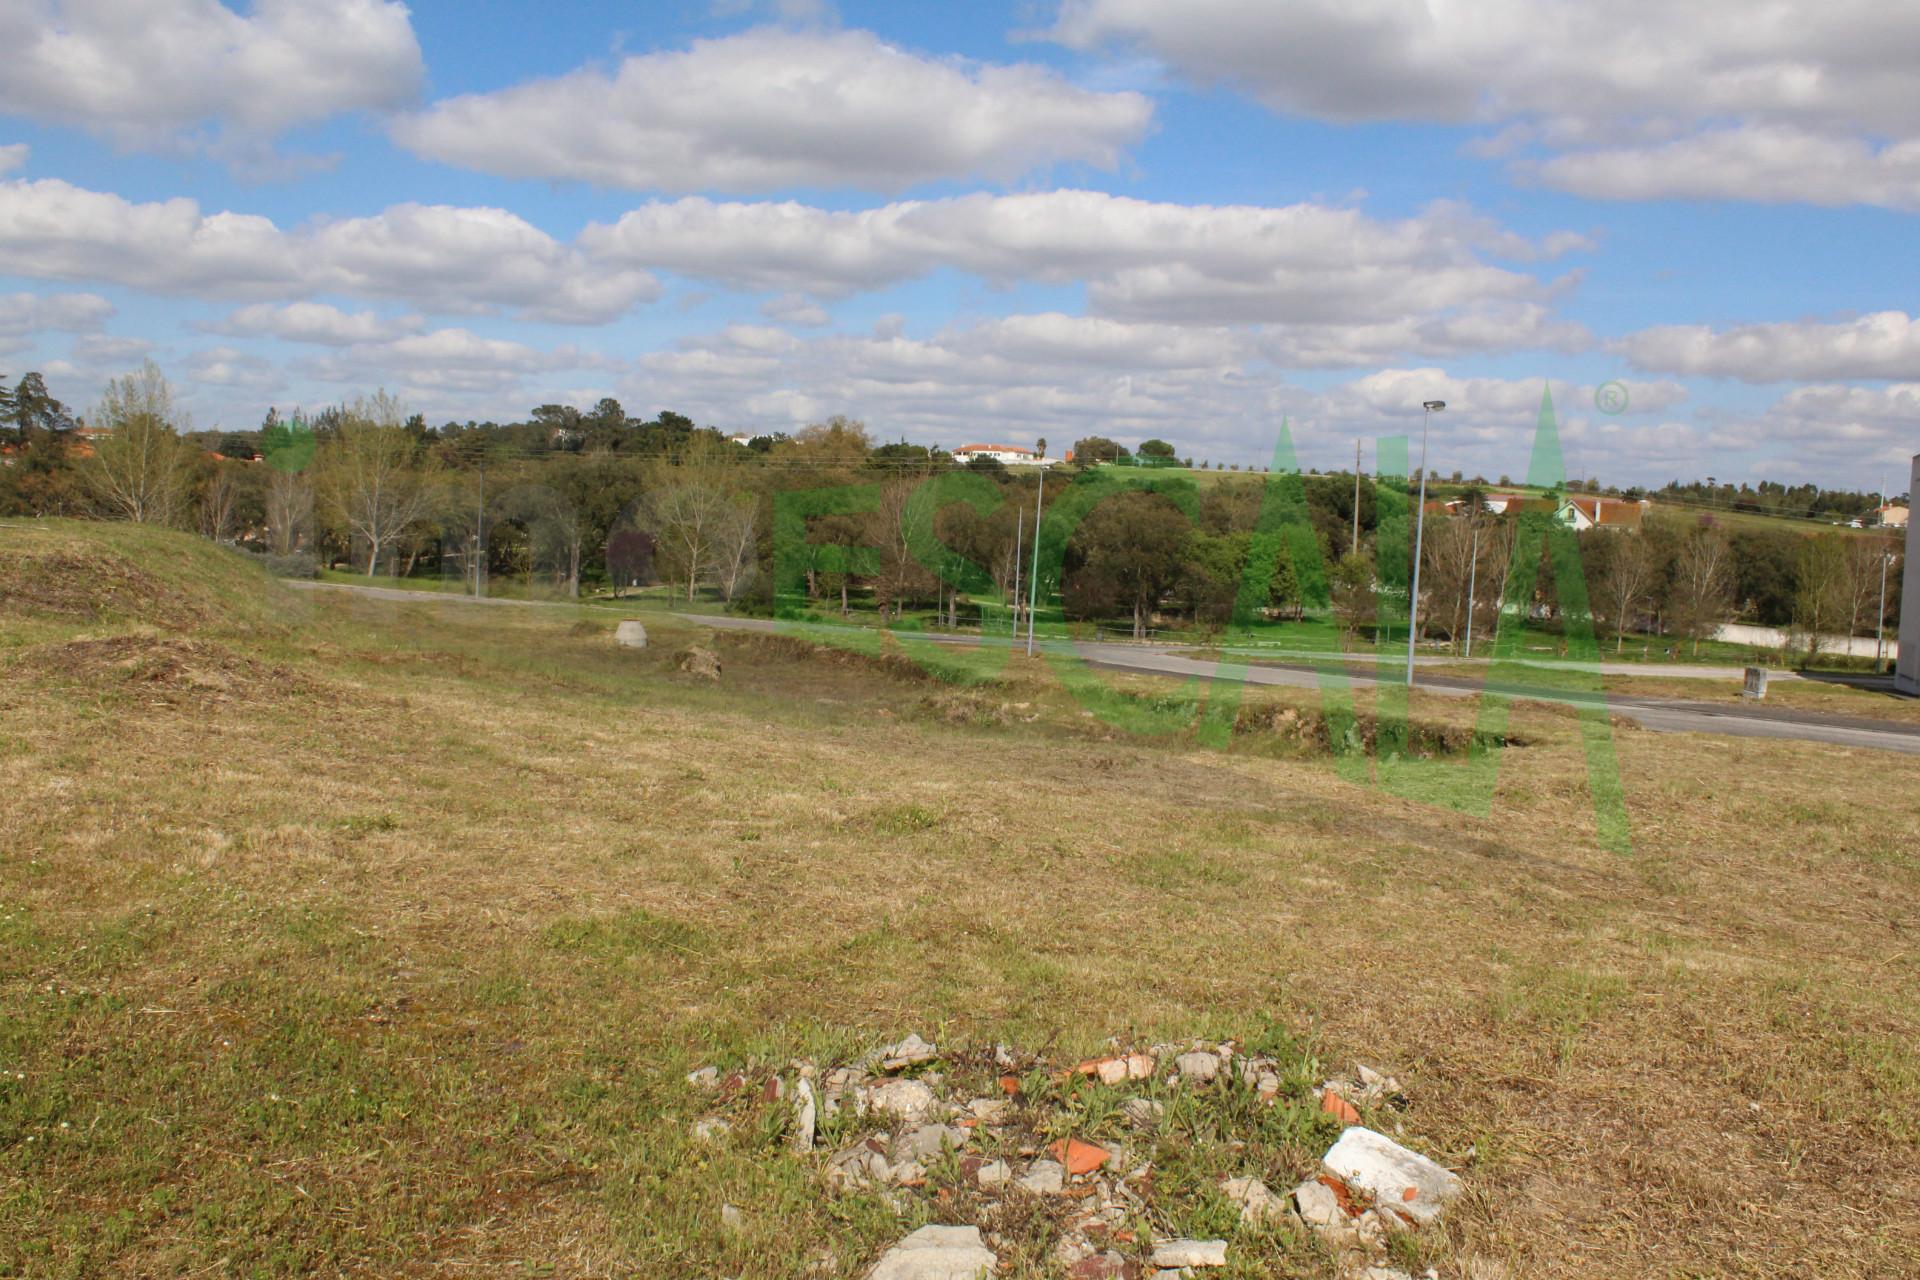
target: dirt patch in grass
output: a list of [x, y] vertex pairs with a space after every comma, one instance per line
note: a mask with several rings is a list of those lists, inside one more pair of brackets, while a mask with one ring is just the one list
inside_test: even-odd
[[262, 661], [218, 644], [176, 636], [136, 633], [43, 646], [24, 660], [55, 683], [83, 686], [92, 691], [121, 693], [147, 701], [170, 703], [241, 701], [251, 703], [272, 703], [311, 695], [318, 687], [302, 673]]
[[95, 622], [105, 617], [134, 617], [155, 625], [186, 626], [207, 616], [174, 593], [164, 589], [158, 579], [127, 560], [107, 553], [85, 554], [62, 550], [47, 554], [16, 557], [0, 563], [0, 611]]

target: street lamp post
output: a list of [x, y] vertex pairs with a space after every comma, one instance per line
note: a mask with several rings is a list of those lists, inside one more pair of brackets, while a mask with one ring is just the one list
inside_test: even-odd
[[1879, 674], [1884, 661], [1884, 639], [1886, 594], [1888, 570], [1894, 557], [1892, 551], [1883, 549], [1880, 591], [1880, 601], [1877, 630], [1875, 675]]
[[1423, 402], [1423, 425], [1419, 496], [1416, 512], [1416, 541], [1412, 577], [1406, 679], [1409, 690], [1414, 686], [1415, 648], [1418, 631], [1419, 589], [1421, 561], [1423, 550], [1424, 509], [1427, 484], [1428, 458], [1428, 431], [1432, 413], [1446, 409], [1445, 401], [1430, 400]]
[[1477, 548], [1480, 535], [1480, 522], [1476, 517], [1473, 524], [1469, 590], [1467, 600], [1466, 636], [1465, 657], [1470, 661], [1472, 654], [1472, 649], [1475, 597], [1477, 585]]

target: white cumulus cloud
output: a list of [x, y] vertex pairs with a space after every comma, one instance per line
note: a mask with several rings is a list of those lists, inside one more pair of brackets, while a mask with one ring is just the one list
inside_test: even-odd
[[445, 100], [394, 125], [395, 140], [420, 156], [505, 177], [578, 180], [607, 187], [680, 192], [759, 193], [787, 187], [848, 187], [892, 192], [927, 181], [980, 177], [1004, 180], [1063, 161], [1112, 168], [1149, 125], [1153, 106], [1142, 94], [1090, 92], [1039, 65], [986, 65], [915, 55], [863, 31], [801, 32], [763, 28], [674, 50], [629, 56], [612, 69], [584, 68], [563, 76]]
[[124, 145], [153, 146], [207, 125], [258, 138], [353, 110], [401, 108], [415, 97], [422, 77], [421, 55], [406, 6], [393, 0], [255, 0], [243, 15], [216, 0], [143, 0], [137, 4], [82, 0], [12, 0], [0, 9], [0, 48], [6, 49], [6, 70], [0, 77], [0, 112], [99, 132]]
[[142, 203], [50, 179], [0, 181], [0, 272], [33, 278], [115, 283], [159, 293], [230, 299], [289, 300], [325, 292], [394, 299], [427, 308], [462, 311], [510, 308], [530, 317], [576, 323], [604, 322], [657, 295], [657, 283], [643, 271], [590, 264], [583, 254], [502, 209], [403, 204], [373, 216], [317, 223], [286, 231], [266, 217], [228, 212], [207, 214], [190, 198]]
[[1615, 345], [1639, 369], [1684, 375], [1726, 377], [1752, 383], [1849, 379], [1883, 379], [1920, 380], [1920, 320], [1900, 311], [1885, 311], [1842, 322], [1776, 322], [1717, 330], [1707, 326], [1662, 326], [1633, 333]]
[[1188, 0], [1063, 0], [1052, 37], [1082, 50], [1118, 47], [1147, 54], [1194, 82], [1235, 86], [1279, 111], [1337, 120], [1424, 120], [1499, 126], [1499, 148], [1542, 147], [1550, 158], [1526, 167], [1545, 181], [1592, 196], [1618, 198], [1689, 196], [1913, 206], [1913, 142], [1920, 137], [1920, 96], [1912, 91], [1911, 67], [1920, 56], [1920, 7], [1874, 0], [1755, 4], [1747, 0], [1610, 0], [1484, 0], [1450, 5], [1416, 0]]

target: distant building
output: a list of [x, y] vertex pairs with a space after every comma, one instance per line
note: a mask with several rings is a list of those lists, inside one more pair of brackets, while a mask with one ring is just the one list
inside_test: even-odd
[[728, 443], [743, 447], [750, 447], [752, 441], [755, 437], [751, 433], [737, 432], [725, 437]]
[[1006, 465], [1022, 465], [1048, 467], [1055, 466], [1058, 460], [1041, 456], [1033, 450], [1002, 444], [968, 444], [954, 450], [953, 454], [954, 460], [964, 465], [980, 458], [988, 458]]
[[1589, 496], [1571, 496], [1562, 501], [1556, 512], [1557, 518], [1577, 531], [1599, 528], [1636, 532], [1641, 528], [1646, 510], [1652, 505], [1645, 499], [1637, 501]]
[[[1645, 514], [1652, 506], [1650, 499], [1632, 500], [1585, 495], [1574, 495], [1559, 500], [1508, 493], [1494, 493], [1485, 498], [1485, 509], [1495, 515], [1516, 516], [1529, 512], [1545, 512], [1579, 532], [1596, 528], [1637, 532], [1642, 526]], [[1456, 511], [1460, 504], [1456, 502], [1447, 504], [1449, 513]]]
[[1875, 521], [1880, 527], [1904, 529], [1909, 528], [1909, 509], [1906, 505], [1889, 505], [1879, 507], [1875, 513]]

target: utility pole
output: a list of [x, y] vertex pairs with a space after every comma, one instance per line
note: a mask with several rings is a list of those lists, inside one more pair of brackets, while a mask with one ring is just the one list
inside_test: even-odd
[[1362, 440], [1356, 438], [1356, 457], [1354, 469], [1354, 495], [1353, 508], [1352, 553], [1357, 555], [1359, 547], [1360, 511], [1360, 491], [1362, 456]]
[[1032, 570], [1029, 576], [1029, 609], [1026, 654], [1031, 658], [1034, 648], [1034, 631], [1037, 613], [1037, 586], [1040, 544], [1039, 540], [1041, 529], [1044, 498], [1044, 469], [1039, 474], [1036, 499], [1036, 536], [1034, 545]]
[[1415, 649], [1419, 626], [1419, 586], [1423, 546], [1424, 512], [1427, 484], [1428, 460], [1428, 428], [1432, 412], [1445, 410], [1445, 401], [1431, 400], [1423, 403], [1423, 429], [1418, 503], [1416, 511], [1416, 545], [1414, 551], [1410, 604], [1409, 629], [1406, 680], [1409, 691], [1414, 687]]
[[1465, 657], [1470, 660], [1472, 656], [1472, 646], [1475, 596], [1477, 584], [1477, 548], [1480, 535], [1480, 523], [1476, 518], [1473, 524], [1472, 555], [1470, 566], [1470, 581], [1467, 602], [1467, 611]]
[[1023, 542], [1024, 526], [1024, 510], [1017, 512], [1016, 543], [1014, 561], [1014, 581], [1011, 595], [1012, 639], [1017, 641], [1019, 634], [1019, 611]]

